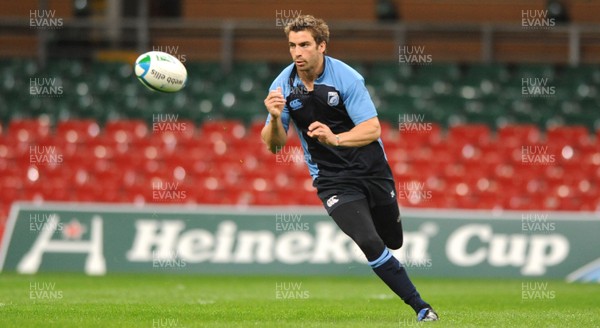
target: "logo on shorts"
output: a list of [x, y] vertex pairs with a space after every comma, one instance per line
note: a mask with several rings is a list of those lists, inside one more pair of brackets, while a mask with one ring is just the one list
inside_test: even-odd
[[338, 202], [339, 202], [338, 196], [337, 195], [333, 195], [328, 199], [326, 203], [328, 207], [331, 207]]
[[390, 193], [391, 198], [394, 198], [396, 194], [395, 193], [392, 189], [392, 191]]
[[297, 110], [303, 107], [303, 106], [302, 102], [298, 99], [295, 99], [290, 102], [290, 106], [292, 107], [292, 110]]
[[327, 102], [329, 106], [337, 106], [339, 103], [339, 97], [338, 93], [334, 91], [330, 91], [329, 93], [328, 91], [328, 98]]

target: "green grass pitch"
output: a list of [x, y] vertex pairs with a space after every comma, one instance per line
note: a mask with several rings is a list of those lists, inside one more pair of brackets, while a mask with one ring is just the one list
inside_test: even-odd
[[422, 294], [438, 311], [442, 321], [431, 323], [416, 323], [413, 311], [390, 292], [374, 275], [369, 277], [278, 277], [159, 275], [110, 275], [102, 277], [91, 277], [73, 274], [40, 274], [32, 276], [0, 273], [0, 327], [402, 327], [421, 326], [446, 327], [600, 327], [600, 284], [570, 284], [553, 280], [451, 279], [414, 278], [415, 282]]

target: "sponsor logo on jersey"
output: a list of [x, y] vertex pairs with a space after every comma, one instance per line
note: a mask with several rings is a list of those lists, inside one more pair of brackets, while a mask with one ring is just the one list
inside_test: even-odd
[[290, 102], [290, 107], [291, 105], [292, 110], [297, 110], [303, 107], [303, 106], [302, 102], [298, 99], [295, 99]]
[[338, 196], [337, 195], [333, 195], [328, 199], [326, 203], [328, 207], [331, 207], [338, 202], [339, 202]]

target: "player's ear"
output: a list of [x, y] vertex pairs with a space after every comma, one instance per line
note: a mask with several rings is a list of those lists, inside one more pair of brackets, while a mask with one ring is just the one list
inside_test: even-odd
[[324, 53], [326, 53], [326, 49], [327, 45], [325, 41], [322, 41], [318, 46], [318, 51], [323, 54]]

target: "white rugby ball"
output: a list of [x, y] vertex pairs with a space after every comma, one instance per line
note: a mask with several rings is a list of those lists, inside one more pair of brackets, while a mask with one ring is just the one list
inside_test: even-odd
[[136, 59], [135, 66], [135, 73], [138, 79], [148, 88], [154, 91], [165, 92], [176, 92], [180, 90], [185, 86], [187, 78], [187, 71], [184, 65], [176, 58], [168, 53], [157, 51], [151, 51], [141, 55]]

